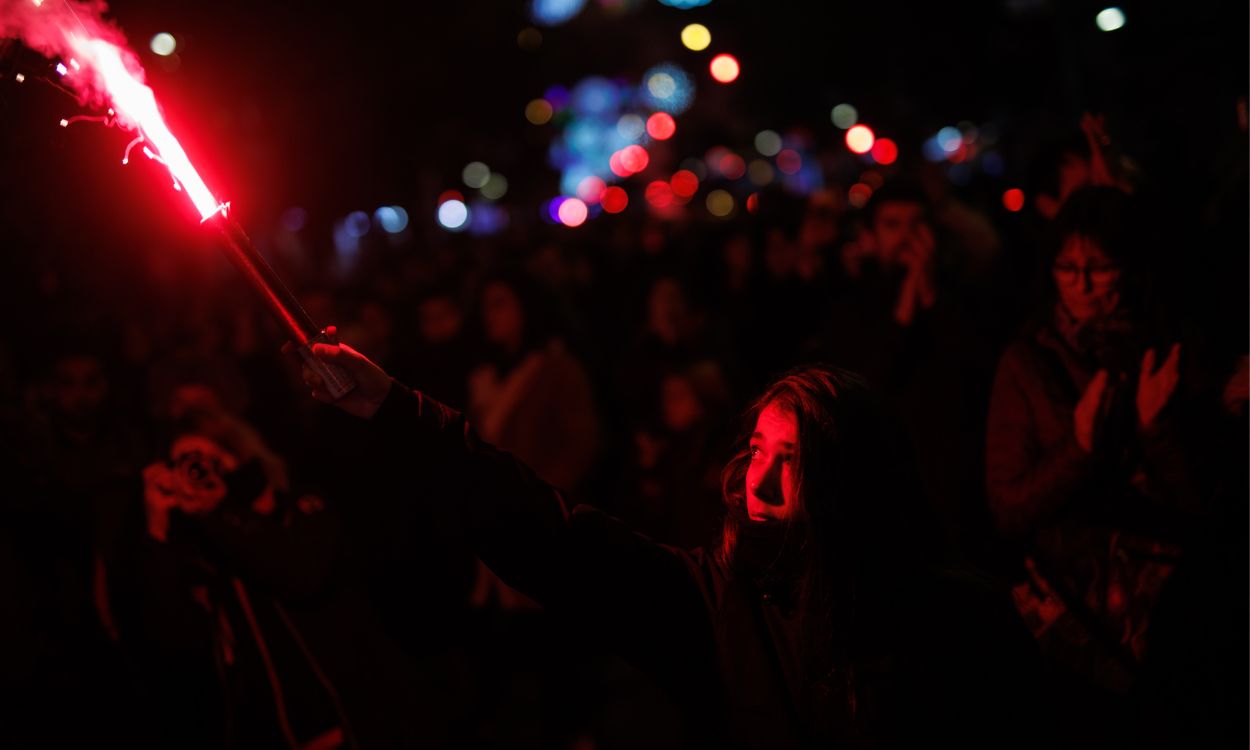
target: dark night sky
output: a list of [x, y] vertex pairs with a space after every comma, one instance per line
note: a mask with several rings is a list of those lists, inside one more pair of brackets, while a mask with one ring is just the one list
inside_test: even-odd
[[[279, 4], [225, 1], [175, 6], [152, 0], [117, 0], [110, 11], [142, 57], [173, 125], [209, 183], [234, 201], [247, 225], [269, 226], [286, 206], [303, 205], [324, 225], [354, 209], [394, 203], [423, 208], [431, 193], [456, 184], [463, 164], [478, 158], [509, 175], [516, 205], [555, 194], [557, 174], [544, 163], [549, 132], [525, 123], [523, 105], [549, 86], [595, 74], [636, 80], [648, 66], [671, 59], [701, 77], [701, 94], [680, 123], [676, 149], [695, 155], [718, 143], [744, 148], [758, 129], [808, 124], [820, 146], [838, 138], [827, 117], [833, 103], [851, 100], [880, 129], [894, 133], [913, 159], [923, 137], [959, 119], [1003, 125], [1009, 179], [1022, 177], [1024, 164], [1011, 159], [1012, 140], [1025, 150], [1047, 129], [1073, 125], [1083, 109], [1105, 110], [1132, 152], [1152, 156], [1155, 169], [1170, 177], [1184, 172], [1218, 129], [1230, 127], [1234, 96], [1246, 93], [1246, 3], [1124, 3], [1129, 25], [1108, 35], [1093, 26], [1099, 3], [1034, 0], [965, 3], [851, 2], [757, 2], [718, 0], [699, 10], [679, 11], [645, 0], [627, 15], [612, 18], [594, 1], [567, 25], [544, 30], [544, 43], [536, 53], [519, 50], [515, 36], [528, 22], [525, 2]], [[92, 239], [120, 245], [175, 242], [188, 217], [166, 207], [140, 211], [138, 206], [175, 203], [154, 165], [118, 165], [125, 134], [87, 126], [62, 131], [55, 120], [77, 111], [74, 102], [48, 88], [13, 84], [11, 73], [33, 62], [11, 51], [1, 59], [0, 106], [3, 167], [0, 225], [18, 245], [48, 253]], [[714, 48], [737, 54], [744, 76], [730, 88], [706, 80], [706, 55], [681, 48], [677, 32], [694, 19], [713, 28]], [[171, 72], [148, 50], [147, 40], [159, 30], [178, 36], [181, 65]]]

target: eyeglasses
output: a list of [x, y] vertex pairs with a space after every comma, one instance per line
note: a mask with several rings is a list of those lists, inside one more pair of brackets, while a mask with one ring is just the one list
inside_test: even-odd
[[1083, 276], [1088, 275], [1089, 280], [1095, 285], [1105, 285], [1113, 283], [1120, 277], [1121, 269], [1117, 266], [1108, 265], [1092, 266], [1080, 266], [1062, 263], [1057, 263], [1052, 266], [1052, 272], [1059, 283], [1066, 285], [1076, 284]]

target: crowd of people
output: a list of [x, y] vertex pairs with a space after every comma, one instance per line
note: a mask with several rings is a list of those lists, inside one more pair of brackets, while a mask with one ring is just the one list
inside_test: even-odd
[[[516, 224], [500, 237], [451, 236], [434, 248], [368, 242], [352, 271], [277, 259], [314, 319], [337, 324], [337, 337], [534, 472], [495, 455], [477, 464], [402, 434], [316, 403], [271, 325], [226, 270], [197, 278], [199, 293], [72, 321], [38, 321], [39, 350], [0, 350], [0, 458], [10, 478], [0, 513], [0, 595], [6, 603], [4, 702], [18, 746], [63, 746], [112, 735], [140, 747], [697, 747], [716, 740], [749, 747], [802, 747], [837, 738], [867, 747], [905, 746], [930, 735], [1014, 745], [1222, 747], [1245, 741], [1246, 669], [1236, 654], [1246, 630], [1247, 416], [1246, 124], [1244, 99], [1236, 142], [1243, 151], [1190, 215], [1167, 209], [1180, 187], [1150, 180], [1149, 159], [1130, 170], [1094, 117], [1038, 153], [1026, 211], [1014, 214], [956, 190], [932, 167], [891, 171], [861, 209], [833, 186], [803, 196], [764, 190], [754, 210], [729, 219], [657, 219], [641, 209], [571, 229]], [[801, 446], [839, 443], [842, 500], [858, 527], [829, 530], [823, 558], [839, 585], [859, 581], [864, 623], [885, 645], [780, 659], [794, 702], [742, 688], [774, 669], [764, 649], [705, 655], [681, 576], [692, 575], [713, 601], [737, 568], [723, 546], [754, 533], [742, 514], [743, 453], [766, 452], [768, 398], [743, 411], [761, 391], [788, 399]], [[539, 478], [580, 521], [587, 569], [556, 575], [550, 499], [533, 489]], [[847, 406], [812, 408], [806, 377], [847, 399], [863, 381], [898, 440], [855, 425]], [[767, 577], [787, 566], [785, 543], [758, 573], [765, 598], [811, 603]], [[906, 699], [890, 699], [896, 659], [922, 665]], [[841, 635], [843, 598], [814, 621]], [[966, 655], [973, 633], [996, 657], [992, 666]], [[963, 582], [957, 588], [929, 585], [921, 565]], [[718, 550], [703, 557], [654, 558], [650, 550]], [[63, 309], [56, 284], [44, 284], [44, 310]], [[632, 547], [615, 524], [657, 545]], [[711, 702], [718, 674], [734, 696]], [[784, 627], [738, 618], [724, 628]]]

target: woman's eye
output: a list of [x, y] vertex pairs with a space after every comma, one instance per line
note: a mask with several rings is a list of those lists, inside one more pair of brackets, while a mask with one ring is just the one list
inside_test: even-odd
[[761, 449], [757, 446], [750, 446], [748, 452], [750, 458], [755, 459], [761, 453]]

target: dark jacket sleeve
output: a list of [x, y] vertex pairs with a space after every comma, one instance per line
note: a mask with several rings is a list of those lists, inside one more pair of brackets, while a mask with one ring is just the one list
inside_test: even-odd
[[[598, 625], [636, 633], [639, 639], [656, 632], [645, 619], [664, 619], [671, 628], [678, 614], [685, 623], [704, 622], [711, 589], [703, 585], [698, 557], [652, 542], [596, 510], [582, 507], [571, 513], [560, 492], [546, 483], [520, 460], [478, 439], [461, 414], [418, 392], [411, 391], [396, 383], [374, 419], [384, 446], [385, 460], [400, 467], [410, 481], [395, 494], [429, 504], [454, 503], [452, 518], [477, 554], [504, 582], [551, 609], [594, 619]], [[421, 497], [426, 478], [446, 496]]]
[[992, 389], [987, 428], [986, 477], [988, 501], [1000, 530], [1009, 535], [1023, 535], [1038, 522], [1060, 508], [1073, 491], [1089, 474], [1092, 464], [1091, 457], [1080, 448], [1070, 427], [1062, 441], [1048, 448], [1042, 445], [1030, 404], [1030, 395], [1040, 398], [1041, 384], [1038, 375], [1029, 369], [1027, 361], [1018, 347], [1011, 347], [1000, 362]]

